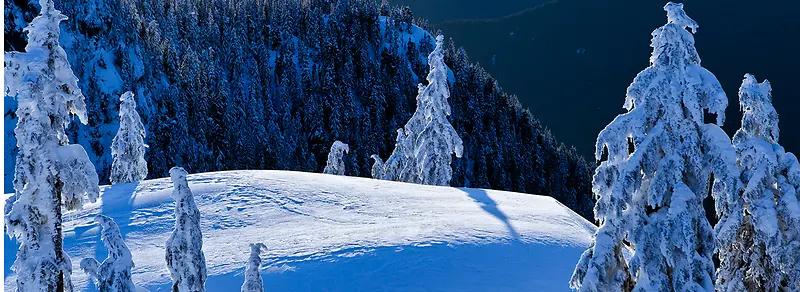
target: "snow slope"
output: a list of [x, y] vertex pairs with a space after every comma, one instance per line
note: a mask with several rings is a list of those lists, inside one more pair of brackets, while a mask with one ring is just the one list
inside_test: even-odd
[[[568, 291], [568, 280], [581, 253], [590, 242], [595, 227], [550, 197], [490, 190], [427, 186], [361, 178], [285, 171], [231, 171], [189, 175], [189, 182], [203, 217], [204, 247], [209, 273], [207, 291], [238, 291], [244, 279], [243, 272], [249, 253], [249, 243], [262, 242], [268, 247], [262, 271], [266, 291]], [[174, 223], [173, 216], [172, 185], [168, 178], [136, 183], [102, 187], [101, 200], [78, 211], [65, 214], [65, 246], [74, 264], [73, 281], [80, 290], [95, 290], [77, 266], [83, 257], [95, 257], [102, 262], [106, 252], [99, 235], [99, 228], [92, 220], [94, 214], [102, 213], [113, 218], [119, 225], [134, 259], [134, 283], [151, 291], [168, 291], [170, 281], [164, 258], [164, 246]], [[8, 276], [10, 266], [14, 259], [15, 243], [5, 237], [6, 291], [13, 288], [13, 276]]]

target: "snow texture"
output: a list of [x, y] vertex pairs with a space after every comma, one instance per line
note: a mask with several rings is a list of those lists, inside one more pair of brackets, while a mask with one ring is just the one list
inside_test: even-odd
[[99, 191], [95, 168], [88, 159], [86, 151], [80, 145], [70, 145], [65, 130], [73, 115], [78, 116], [84, 125], [87, 121], [83, 95], [77, 85], [77, 79], [71, 69], [65, 52], [59, 43], [59, 23], [67, 18], [53, 7], [53, 0], [40, 0], [41, 12], [26, 28], [28, 35], [28, 43], [25, 53], [8, 51], [5, 55], [5, 93], [16, 98], [18, 105], [17, 112], [18, 122], [15, 131], [18, 150], [15, 168], [14, 195], [7, 200], [5, 210], [6, 232], [20, 244], [12, 270], [18, 276], [15, 284], [17, 291], [72, 291], [71, 271], [72, 263], [63, 248], [62, 221], [62, 208], [69, 210], [80, 209], [86, 201], [93, 202], [97, 199]]
[[[572, 287], [581, 291], [658, 291], [663, 289], [678, 291], [713, 291], [713, 233], [701, 203], [708, 194], [710, 175], [732, 171], [718, 158], [731, 150], [727, 136], [718, 137], [728, 100], [714, 75], [700, 66], [700, 59], [695, 49], [693, 36], [685, 28], [697, 29], [697, 24], [683, 12], [683, 4], [668, 3], [664, 8], [668, 15], [668, 23], [652, 32], [650, 66], [639, 73], [628, 88], [624, 107], [628, 112], [616, 117], [598, 136], [595, 159], [605, 159], [595, 171], [593, 190], [598, 199], [595, 209], [596, 218], [601, 222], [593, 247], [586, 251], [576, 267], [571, 283]], [[629, 261], [623, 255], [624, 241], [629, 242], [634, 251]], [[704, 123], [704, 111], [717, 115], [716, 125]]]
[[436, 47], [428, 57], [428, 61], [430, 69], [427, 77], [428, 85], [418, 84], [417, 106], [416, 110], [403, 129], [399, 129], [395, 149], [389, 159], [383, 164], [378, 158], [373, 166], [373, 177], [382, 179], [431, 185], [448, 186], [452, 178], [452, 153], [461, 158], [463, 151], [463, 142], [453, 127], [447, 119], [451, 112], [450, 107], [447, 101], [450, 95], [448, 87], [448, 69], [444, 62], [444, 37], [440, 35], [436, 37]]
[[262, 250], [266, 251], [266, 246], [262, 243], [255, 243], [250, 245], [250, 256], [247, 262], [247, 266], [245, 272], [245, 280], [241, 288], [241, 292], [264, 292], [263, 282], [260, 269], [262, 262], [260, 255]]
[[136, 109], [136, 103], [133, 93], [129, 91], [119, 96], [121, 101], [119, 114], [120, 124], [119, 130], [113, 140], [111, 148], [113, 160], [110, 177], [111, 183], [129, 183], [144, 180], [147, 175], [147, 163], [144, 158], [145, 150], [148, 146], [144, 143], [145, 135], [145, 129], [140, 117]]
[[[200, 227], [203, 233], [203, 249], [208, 265], [207, 291], [231, 291], [242, 285], [251, 250], [250, 243], [262, 242], [270, 249], [261, 253], [263, 262], [261, 273], [267, 291], [569, 291], [567, 280], [581, 252], [588, 247], [595, 229], [593, 225], [550, 197], [502, 191], [418, 185], [372, 179], [286, 171], [249, 170], [195, 174], [189, 176], [188, 181], [202, 216]], [[135, 285], [151, 291], [172, 291], [170, 275], [163, 257], [167, 239], [174, 228], [173, 210], [177, 204], [169, 197], [174, 187], [168, 178], [102, 187], [101, 201], [65, 215], [65, 249], [75, 258], [96, 257], [99, 231], [92, 218], [101, 213], [115, 219], [137, 266], [132, 271]], [[89, 290], [85, 273], [76, 273], [74, 279], [77, 290]], [[6, 274], [6, 291], [13, 291], [15, 275]], [[8, 266], [14, 259], [13, 253], [4, 260]]]
[[323, 173], [329, 174], [340, 175], [345, 175], [345, 167], [343, 159], [345, 153], [349, 153], [349, 145], [337, 140], [333, 144], [328, 155], [326, 167], [324, 169]]
[[207, 278], [206, 262], [204, 253], [202, 249], [203, 245], [202, 232], [200, 226], [200, 212], [196, 204], [191, 190], [186, 179], [188, 174], [183, 168], [175, 167], [170, 170], [170, 174], [173, 184], [172, 199], [176, 202], [174, 211], [175, 217], [174, 229], [166, 243], [166, 261], [172, 280], [172, 290], [176, 292], [205, 292], [205, 282]]
[[742, 125], [733, 138], [737, 163], [741, 170], [741, 180], [730, 196], [717, 198], [722, 206], [720, 213], [722, 219], [717, 227], [717, 245], [720, 263], [716, 281], [718, 291], [798, 291], [800, 278], [797, 267], [800, 261], [797, 251], [800, 246], [799, 208], [797, 204], [797, 178], [789, 175], [797, 163], [793, 155], [785, 153], [779, 144], [778, 115], [771, 103], [771, 87], [768, 81], [758, 83], [753, 75], [746, 74], [739, 91], [740, 107], [743, 111]]
[[118, 226], [112, 219], [104, 215], [96, 215], [95, 220], [102, 228], [101, 238], [108, 252], [108, 256], [100, 265], [95, 258], [86, 258], [81, 261], [80, 268], [93, 279], [98, 290], [102, 292], [135, 292], [136, 288], [131, 280], [132, 272], [134, 265], [131, 254], [123, 239]]

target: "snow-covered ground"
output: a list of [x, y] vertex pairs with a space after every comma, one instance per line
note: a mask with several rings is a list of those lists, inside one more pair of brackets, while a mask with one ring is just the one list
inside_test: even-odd
[[[202, 215], [203, 240], [209, 275], [207, 291], [238, 291], [250, 249], [249, 243], [262, 242], [268, 247], [262, 272], [266, 291], [568, 291], [568, 280], [581, 253], [590, 243], [594, 226], [550, 197], [490, 190], [427, 186], [360, 178], [285, 171], [231, 171], [189, 175], [189, 182]], [[164, 247], [173, 226], [172, 184], [168, 178], [103, 187], [100, 201], [65, 215], [65, 246], [73, 261], [73, 280], [79, 290], [95, 290], [77, 266], [83, 257], [105, 258], [105, 248], [99, 238], [99, 228], [91, 219], [100, 212], [111, 217], [119, 224], [135, 263], [133, 281], [151, 291], [169, 291], [170, 280], [165, 261]], [[5, 236], [6, 291], [12, 291], [14, 280], [9, 274], [17, 245]]]

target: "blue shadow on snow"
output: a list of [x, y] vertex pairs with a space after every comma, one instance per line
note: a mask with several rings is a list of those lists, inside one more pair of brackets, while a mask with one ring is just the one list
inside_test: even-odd
[[473, 200], [480, 205], [483, 210], [492, 215], [505, 224], [509, 231], [509, 233], [514, 240], [519, 240], [519, 235], [511, 223], [509, 219], [503, 212], [498, 209], [496, 202], [489, 197], [485, 190], [481, 189], [461, 188], [460, 190], [464, 191]]

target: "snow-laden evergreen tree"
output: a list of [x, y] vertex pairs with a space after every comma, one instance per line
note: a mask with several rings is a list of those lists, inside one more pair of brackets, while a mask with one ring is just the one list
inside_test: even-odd
[[776, 207], [776, 211], [778, 215], [778, 226], [781, 233], [781, 244], [777, 257], [778, 266], [787, 276], [785, 279], [789, 282], [784, 286], [788, 287], [787, 291], [800, 291], [800, 257], [797, 252], [800, 248], [800, 205], [800, 164], [797, 158], [794, 154], [787, 152], [781, 147], [775, 150], [780, 160], [778, 160], [782, 175], [778, 177], [777, 181], [779, 190], [783, 192], [782, 196]]
[[246, 268], [244, 282], [241, 288], [241, 292], [264, 292], [263, 281], [261, 275], [260, 267], [262, 263], [262, 260], [260, 254], [262, 250], [266, 250], [266, 246], [262, 243], [257, 243], [253, 244], [250, 244], [251, 251]]
[[323, 173], [328, 174], [341, 175], [345, 175], [345, 167], [343, 159], [345, 153], [349, 153], [349, 145], [337, 140], [333, 144], [330, 149], [327, 160], [327, 164], [324, 169]]
[[[697, 23], [685, 14], [682, 4], [669, 3], [664, 7], [668, 17], [667, 24], [655, 30], [652, 35], [650, 66], [638, 74], [628, 89], [624, 106], [627, 112], [616, 117], [597, 137], [596, 158], [600, 161], [607, 153], [607, 158], [597, 168], [593, 181], [593, 190], [598, 199], [594, 211], [601, 224], [590, 247], [582, 256], [571, 279], [571, 287], [583, 291], [713, 291], [714, 265], [711, 258], [714, 247], [712, 229], [706, 218], [701, 201], [708, 196], [710, 173], [725, 179], [734, 172], [724, 158], [732, 149], [729, 139], [719, 127], [723, 123], [727, 99], [715, 76], [701, 66], [692, 35], [686, 28], [696, 31]], [[704, 112], [717, 115], [716, 125], [704, 123]], [[629, 261], [624, 257], [625, 241], [629, 242], [633, 253]], [[724, 185], [724, 179], [715, 179], [715, 188]]]
[[737, 163], [741, 170], [741, 184], [730, 196], [715, 198], [724, 206], [720, 223], [716, 226], [718, 250], [720, 265], [716, 281], [718, 291], [797, 291], [800, 278], [798, 272], [800, 241], [800, 207], [797, 202], [796, 188], [797, 182], [790, 183], [798, 172], [796, 158], [786, 153], [778, 143], [779, 134], [778, 115], [771, 103], [771, 86], [767, 80], [759, 84], [753, 75], [746, 74], [739, 91], [740, 107], [743, 111], [742, 126], [735, 134], [733, 142], [737, 156]]
[[24, 53], [16, 52], [5, 53], [5, 93], [15, 97], [18, 103], [16, 112], [18, 119], [15, 134], [19, 151], [16, 158], [14, 188], [16, 193], [6, 201], [5, 216], [6, 230], [11, 238], [16, 239], [20, 244], [12, 270], [16, 276], [17, 291], [72, 291], [71, 272], [71, 262], [63, 247], [62, 220], [62, 208], [69, 210], [79, 209], [85, 201], [95, 202], [99, 192], [97, 174], [84, 149], [79, 145], [70, 145], [65, 130], [73, 115], [77, 115], [82, 123], [86, 124], [88, 119], [85, 108], [84, 97], [77, 85], [77, 79], [73, 73], [64, 50], [59, 43], [60, 28], [59, 23], [67, 18], [54, 8], [53, 0], [40, 0], [41, 12], [26, 28], [28, 35], [28, 44]]
[[436, 39], [436, 47], [428, 57], [430, 70], [427, 77], [428, 85], [419, 92], [418, 100], [422, 100], [424, 117], [424, 125], [416, 138], [414, 150], [419, 179], [422, 184], [448, 186], [452, 177], [453, 171], [451, 167], [452, 153], [461, 158], [463, 151], [463, 143], [458, 134], [447, 119], [451, 112], [450, 107], [447, 101], [450, 95], [448, 87], [448, 69], [444, 62], [444, 37], [440, 34]]
[[131, 279], [132, 273], [131, 271], [134, 265], [130, 251], [125, 244], [118, 225], [110, 218], [104, 215], [96, 215], [95, 220], [102, 228], [101, 238], [108, 252], [108, 256], [102, 263], [98, 264], [97, 260], [93, 258], [86, 258], [81, 261], [80, 266], [83, 271], [88, 274], [94, 280], [97, 287], [100, 292], [132, 292], [136, 291], [135, 286]]
[[174, 188], [171, 196], [175, 202], [175, 227], [166, 244], [166, 261], [173, 283], [173, 292], [205, 292], [204, 284], [207, 278], [206, 262], [202, 247], [203, 243], [200, 225], [200, 214], [187, 181], [187, 173], [182, 167], [174, 167], [169, 171]]
[[110, 178], [112, 184], [136, 182], [145, 179], [147, 175], [147, 163], [144, 158], [144, 153], [147, 146], [144, 142], [145, 132], [141, 119], [136, 109], [136, 103], [133, 92], [128, 91], [121, 95], [120, 100], [121, 101], [119, 114], [120, 122], [119, 130], [113, 140], [111, 149], [113, 160]]
[[371, 176], [376, 179], [383, 179], [386, 175], [386, 166], [384, 162], [378, 155], [374, 154], [369, 157], [374, 160], [373, 167], [372, 165], [371, 172]]
[[452, 153], [461, 158], [463, 151], [463, 143], [458, 134], [447, 119], [450, 114], [450, 107], [447, 101], [450, 95], [448, 87], [448, 69], [444, 62], [444, 36], [438, 35], [436, 47], [428, 56], [428, 61], [430, 70], [427, 77], [428, 85], [418, 84], [417, 107], [412, 116], [403, 128], [397, 130], [397, 136], [395, 148], [392, 154], [385, 163], [377, 159], [373, 167], [373, 178], [377, 172], [382, 175], [381, 179], [432, 185], [449, 185], [453, 171], [451, 167]]

